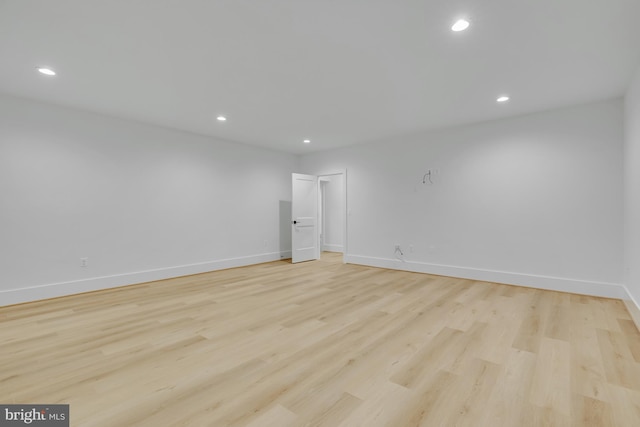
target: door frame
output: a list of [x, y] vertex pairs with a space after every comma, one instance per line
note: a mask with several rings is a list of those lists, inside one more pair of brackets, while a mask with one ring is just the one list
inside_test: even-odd
[[[318, 177], [318, 197], [321, 198], [320, 178], [338, 175], [342, 175], [343, 179], [342, 183], [343, 187], [342, 202], [343, 212], [341, 213], [343, 230], [343, 263], [346, 263], [346, 260], [348, 252], [348, 214], [349, 210], [347, 204], [347, 168], [313, 174]], [[318, 250], [321, 251], [320, 242], [320, 229], [319, 226], [317, 230], [318, 234]], [[318, 211], [321, 207], [321, 200], [318, 200]], [[320, 212], [318, 212], [318, 217], [320, 216]]]

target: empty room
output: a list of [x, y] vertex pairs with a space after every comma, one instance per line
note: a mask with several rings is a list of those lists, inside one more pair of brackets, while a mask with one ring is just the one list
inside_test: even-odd
[[0, 426], [244, 426], [257, 427], [640, 426], [640, 25], [640, 2], [635, 0], [439, 1], [417, 0], [181, 0], [0, 0]]

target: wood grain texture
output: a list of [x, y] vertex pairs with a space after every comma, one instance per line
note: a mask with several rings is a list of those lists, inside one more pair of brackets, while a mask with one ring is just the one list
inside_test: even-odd
[[409, 426], [640, 426], [640, 335], [622, 301], [429, 275], [342, 264], [338, 254], [323, 254], [323, 260], [295, 265], [282, 261], [0, 308], [0, 403], [70, 403], [72, 426], [332, 426], [400, 427]]

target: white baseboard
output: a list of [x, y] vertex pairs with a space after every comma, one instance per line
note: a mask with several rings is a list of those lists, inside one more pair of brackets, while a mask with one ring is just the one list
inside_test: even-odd
[[623, 301], [628, 311], [638, 330], [640, 330], [640, 304], [636, 300], [631, 294], [626, 286], [624, 287], [626, 295]]
[[574, 279], [489, 270], [462, 267], [400, 260], [353, 255], [345, 255], [345, 262], [383, 268], [454, 277], [482, 281], [529, 287], [564, 292], [596, 296], [609, 298], [624, 299], [628, 298], [628, 293], [622, 284], [589, 281]]
[[[345, 255], [344, 259], [345, 263], [357, 264], [383, 268], [408, 271], [514, 285], [611, 298], [618, 298], [624, 301], [636, 324], [640, 330], [640, 306], [623, 285], [617, 284], [535, 275], [451, 266], [354, 255]], [[4, 306], [93, 291], [177, 277], [291, 258], [291, 251], [261, 254], [151, 270], [85, 279], [81, 280], [48, 284], [24, 288], [0, 291], [0, 306]]]
[[325, 244], [327, 243], [323, 244], [322, 251], [335, 252], [343, 253], [343, 245], [331, 244]]
[[40, 285], [31, 287], [0, 291], [0, 306], [4, 306], [52, 298], [99, 290], [189, 275], [274, 261], [291, 257], [291, 251], [287, 252], [276, 252], [260, 254], [250, 256], [218, 260], [151, 270], [91, 278], [73, 281]]

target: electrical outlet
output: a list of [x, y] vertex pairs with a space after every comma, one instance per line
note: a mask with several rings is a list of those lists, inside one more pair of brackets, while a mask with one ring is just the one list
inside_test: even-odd
[[264, 247], [267, 248], [268, 246], [268, 241], [266, 240], [264, 240]]
[[88, 266], [88, 258], [86, 257], [82, 257], [84, 258], [80, 258], [80, 267], [84, 267], [83, 268]]
[[409, 250], [412, 254], [414, 251], [414, 247], [413, 245], [409, 245]]

